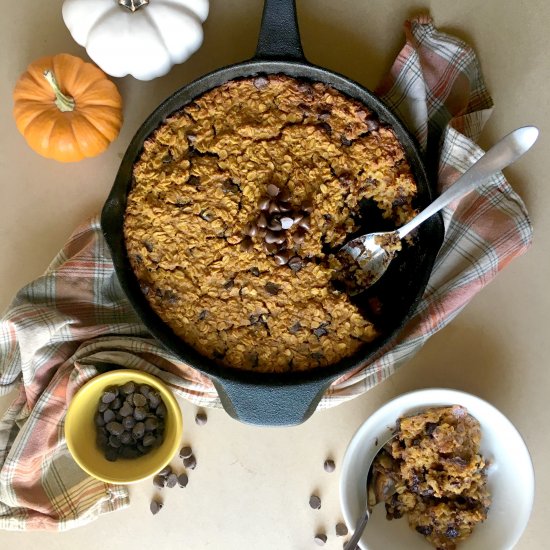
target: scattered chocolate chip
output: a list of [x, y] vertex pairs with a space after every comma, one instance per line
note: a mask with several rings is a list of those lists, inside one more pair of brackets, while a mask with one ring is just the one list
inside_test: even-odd
[[259, 228], [266, 228], [267, 226], [267, 219], [264, 213], [262, 212], [258, 217], [256, 223]]
[[264, 76], [258, 76], [253, 80], [254, 86], [258, 89], [262, 89], [268, 86], [269, 82], [268, 78]]
[[270, 214], [272, 214], [280, 212], [280, 207], [278, 203], [274, 201], [271, 201], [269, 205], [268, 212]]
[[226, 194], [239, 194], [240, 192], [240, 187], [230, 178], [229, 178], [224, 181], [222, 185], [223, 191]]
[[150, 504], [150, 510], [153, 515], [155, 515], [162, 509], [163, 505], [162, 503], [156, 500], [152, 500]]
[[192, 453], [192, 455], [184, 459], [183, 462], [184, 467], [188, 469], [193, 470], [196, 468], [197, 462], [195, 457]]
[[274, 254], [278, 252], [279, 250], [279, 246], [275, 243], [269, 243], [265, 242], [264, 244], [264, 248], [267, 254]]
[[165, 485], [166, 481], [164, 477], [165, 476], [157, 475], [153, 478], [153, 485], [157, 488], [163, 488]]
[[181, 473], [178, 477], [178, 483], [181, 488], [183, 488], [187, 486], [188, 482], [188, 478], [187, 474], [183, 473]]
[[172, 469], [170, 465], [167, 465], [157, 474], [164, 477], [166, 477], [172, 473]]
[[326, 534], [322, 533], [317, 533], [314, 538], [314, 542], [319, 546], [323, 546], [325, 545], [327, 541], [327, 537]]
[[321, 508], [321, 501], [320, 497], [314, 494], [312, 495], [311, 495], [309, 500], [309, 504], [312, 509], [317, 509], [317, 510]]
[[206, 413], [202, 412], [198, 412], [195, 417], [195, 421], [197, 425], [201, 426], [207, 423], [207, 417]]
[[281, 221], [275, 217], [273, 217], [268, 223], [268, 229], [272, 231], [278, 232], [282, 230], [283, 228]]
[[192, 452], [192, 448], [189, 446], [185, 446], [181, 448], [179, 454], [180, 458], [188, 458], [193, 454]]
[[298, 230], [294, 233], [293, 238], [294, 244], [298, 245], [302, 244], [305, 238], [306, 232], [303, 228], [298, 228]]
[[297, 272], [301, 270], [303, 266], [303, 263], [301, 258], [297, 256], [295, 256], [288, 261], [288, 265], [292, 271]]
[[335, 464], [334, 460], [330, 459], [326, 459], [324, 463], [324, 470], [329, 473], [330, 473], [334, 472], [335, 468]]
[[348, 533], [348, 529], [344, 522], [340, 522], [336, 524], [335, 531], [337, 536], [341, 537], [342, 536], [346, 536]]
[[280, 285], [278, 285], [270, 281], [266, 283], [265, 287], [264, 287], [267, 293], [271, 295], [276, 295], [280, 292], [281, 288]]
[[251, 237], [255, 237], [256, 236], [258, 232], [258, 228], [256, 225], [252, 224], [248, 224], [245, 228], [245, 234]]
[[253, 267], [249, 269], [251, 270], [250, 271], [253, 276], [258, 277], [260, 276], [260, 272], [258, 268], [257, 267]]
[[187, 136], [186, 136], [189, 143], [192, 145], [195, 143], [197, 138], [196, 135], [192, 134], [187, 134]]
[[302, 203], [301, 208], [304, 211], [308, 213], [311, 213], [313, 209], [313, 204], [311, 200], [307, 200]]
[[178, 482], [178, 476], [174, 473], [172, 473], [167, 476], [166, 481], [166, 485], [168, 488], [172, 488], [176, 486]]

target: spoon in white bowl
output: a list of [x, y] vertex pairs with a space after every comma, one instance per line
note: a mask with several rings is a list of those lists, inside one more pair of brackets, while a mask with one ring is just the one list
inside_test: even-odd
[[479, 186], [491, 176], [513, 163], [531, 148], [538, 136], [539, 130], [533, 126], [525, 126], [511, 132], [494, 145], [453, 184], [433, 202], [410, 221], [400, 228], [392, 231], [370, 233], [353, 239], [342, 247], [338, 253], [344, 264], [349, 265], [350, 259], [352, 267], [356, 262], [361, 271], [360, 286], [349, 293], [357, 293], [364, 290], [376, 282], [384, 274], [395, 254], [396, 244], [419, 225], [452, 202], [461, 198]]
[[364, 511], [358, 521], [352, 536], [346, 544], [343, 550], [355, 550], [366, 527], [372, 512], [373, 505], [387, 500], [392, 496], [395, 491], [395, 487], [388, 478], [389, 483], [383, 483], [383, 487], [375, 487], [372, 496], [370, 489], [372, 485], [373, 464], [378, 456], [391, 441], [396, 438], [398, 434], [394, 433], [387, 440], [382, 443], [379, 450], [373, 458], [369, 465], [366, 484], [366, 499]]

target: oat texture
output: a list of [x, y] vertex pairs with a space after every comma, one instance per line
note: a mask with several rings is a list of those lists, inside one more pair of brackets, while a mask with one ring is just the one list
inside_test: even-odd
[[455, 406], [430, 409], [421, 414], [401, 419], [398, 439], [391, 444], [389, 461], [382, 454], [374, 471], [382, 472], [394, 479], [396, 491], [386, 503], [388, 519], [398, 518], [406, 514], [411, 527], [426, 538], [437, 549], [454, 550], [459, 542], [467, 538], [475, 526], [486, 519], [490, 503], [490, 496], [487, 488], [486, 469], [487, 465], [480, 453], [481, 430], [478, 421], [467, 413], [466, 408]]
[[[304, 370], [336, 363], [379, 335], [376, 327], [343, 292], [333, 285], [335, 266], [327, 259], [326, 248], [339, 246], [356, 228], [361, 199], [375, 201], [385, 218], [398, 227], [413, 217], [416, 186], [403, 150], [392, 130], [380, 123], [365, 106], [320, 83], [308, 83], [278, 74], [231, 81], [210, 91], [170, 117], [151, 135], [134, 167], [134, 179], [125, 214], [124, 233], [129, 260], [150, 305], [175, 333], [205, 356], [225, 366], [262, 371]], [[266, 229], [257, 226], [261, 203], [268, 197], [270, 184], [283, 194], [289, 208], [306, 216], [307, 224], [289, 228], [274, 245], [266, 244]], [[282, 266], [276, 261], [277, 247], [286, 257]]]

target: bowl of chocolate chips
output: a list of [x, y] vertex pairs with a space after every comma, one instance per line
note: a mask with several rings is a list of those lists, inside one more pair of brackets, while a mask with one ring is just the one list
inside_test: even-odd
[[147, 373], [135, 370], [123, 369], [104, 373], [90, 380], [77, 392], [70, 404], [65, 421], [65, 434], [69, 450], [80, 467], [89, 474], [108, 483], [128, 484], [145, 479], [155, 474], [168, 464], [180, 446], [182, 430], [182, 418], [179, 406], [169, 388], [159, 379]]

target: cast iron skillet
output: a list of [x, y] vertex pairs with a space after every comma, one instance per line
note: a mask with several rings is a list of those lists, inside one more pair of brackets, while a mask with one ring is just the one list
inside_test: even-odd
[[[418, 207], [423, 208], [431, 201], [430, 187], [423, 163], [413, 139], [395, 116], [378, 98], [355, 82], [340, 75], [308, 63], [303, 54], [297, 23], [294, 0], [266, 0], [256, 53], [251, 60], [217, 70], [183, 87], [162, 103], [145, 121], [132, 140], [122, 161], [112, 189], [102, 211], [102, 230], [110, 248], [118, 280], [133, 307], [145, 325], [156, 338], [178, 357], [211, 378], [228, 413], [240, 421], [260, 425], [290, 425], [302, 423], [313, 413], [324, 392], [333, 381], [350, 369], [367, 365], [381, 348], [397, 335], [424, 291], [443, 237], [442, 217], [435, 216], [419, 228], [415, 245], [404, 250], [393, 263], [382, 279], [360, 298], [365, 305], [373, 294], [380, 298], [386, 313], [381, 320], [385, 327], [386, 336], [365, 347], [357, 354], [332, 366], [303, 372], [268, 374], [220, 367], [198, 353], [174, 334], [153, 311], [142, 294], [127, 257], [123, 237], [123, 222], [127, 196], [132, 180], [132, 167], [142, 151], [143, 143], [165, 118], [205, 92], [235, 78], [278, 73], [328, 84], [347, 95], [360, 101], [377, 114], [380, 120], [392, 127], [404, 148], [418, 184]], [[379, 226], [365, 229], [381, 230]]]

